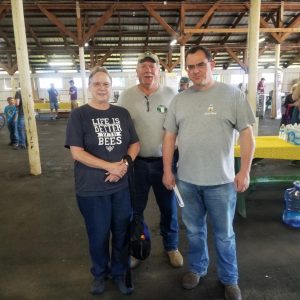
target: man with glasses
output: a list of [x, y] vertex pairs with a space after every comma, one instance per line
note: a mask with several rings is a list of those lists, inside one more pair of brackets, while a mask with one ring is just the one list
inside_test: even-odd
[[[212, 73], [214, 66], [210, 51], [202, 46], [196, 46], [186, 51], [186, 67], [188, 75], [193, 84], [191, 88], [176, 95], [169, 108], [164, 125], [165, 133], [163, 147], [164, 172], [163, 181], [166, 187], [171, 190], [175, 185], [175, 178], [172, 172], [172, 162], [176, 138], [178, 138], [179, 158], [177, 174], [177, 185], [185, 204], [182, 213], [182, 217], [186, 228], [189, 245], [188, 254], [189, 272], [182, 278], [182, 286], [186, 289], [193, 289], [199, 284], [200, 278], [206, 276], [209, 262], [207, 239], [207, 225], [206, 220], [208, 216], [212, 226], [217, 256], [217, 272], [219, 280], [225, 287], [225, 299], [236, 300], [241, 299], [241, 294], [238, 284], [238, 273], [235, 236], [233, 228], [233, 221], [236, 203], [236, 192], [243, 192], [249, 187], [249, 175], [254, 149], [254, 141], [252, 129], [255, 119], [252, 111], [242, 92], [235, 87], [219, 82], [215, 82]], [[240, 134], [241, 162], [241, 170], [235, 176], [234, 163], [234, 132], [235, 128]]]
[[[130, 113], [140, 140], [140, 152], [134, 164], [135, 170], [136, 201], [134, 204], [134, 213], [138, 214], [142, 216], [147, 204], [150, 187], [152, 187], [161, 214], [160, 219], [160, 230], [163, 240], [163, 245], [170, 262], [173, 267], [183, 267], [183, 260], [182, 256], [178, 250], [178, 226], [176, 202], [173, 191], [166, 189], [162, 182], [163, 171], [162, 152], [163, 124], [168, 107], [175, 93], [172, 89], [166, 86], [160, 86], [159, 81], [159, 58], [151, 52], [147, 52], [139, 56], [136, 70], [139, 84], [128, 89], [121, 93], [119, 101], [120, 105], [126, 108]], [[131, 262], [131, 268], [136, 267], [140, 262], [132, 257]]]

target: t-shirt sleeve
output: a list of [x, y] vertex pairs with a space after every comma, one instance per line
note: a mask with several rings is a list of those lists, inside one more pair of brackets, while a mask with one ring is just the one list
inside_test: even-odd
[[244, 93], [240, 91], [236, 90], [236, 95], [237, 99], [236, 104], [236, 123], [235, 127], [239, 132], [255, 124], [255, 117], [253, 112], [248, 101], [247, 100]]
[[176, 98], [172, 100], [167, 112], [165, 120], [163, 127], [166, 131], [171, 132], [177, 134], [178, 130], [178, 126], [177, 126], [175, 113], [176, 103]]
[[134, 126], [133, 121], [131, 117], [129, 112], [126, 110], [128, 117], [128, 123], [129, 133], [130, 137], [129, 142], [130, 145], [135, 143], [139, 141], [139, 139]]
[[70, 115], [67, 126], [66, 133], [66, 137], [65, 146], [66, 148], [70, 148], [70, 146], [75, 146], [84, 148], [83, 131], [83, 129], [80, 112], [79, 110], [74, 110]]

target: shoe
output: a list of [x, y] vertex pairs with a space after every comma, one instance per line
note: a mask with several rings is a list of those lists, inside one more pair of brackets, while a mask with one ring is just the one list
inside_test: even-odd
[[26, 149], [26, 146], [24, 145], [19, 145], [19, 149]]
[[15, 143], [12, 142], [8, 143], [8, 146], [14, 146], [14, 144]]
[[19, 149], [19, 145], [18, 144], [14, 144], [13, 146], [13, 150], [18, 150]]
[[169, 258], [170, 263], [173, 267], [178, 268], [182, 267], [183, 265], [183, 258], [179, 250], [173, 250], [171, 251], [167, 251], [167, 254]]
[[192, 289], [198, 286], [201, 276], [197, 274], [192, 272], [188, 272], [183, 276], [182, 283], [183, 288], [188, 289]]
[[99, 295], [103, 293], [105, 289], [105, 281], [102, 277], [102, 279], [94, 279], [93, 283], [92, 284], [90, 289], [90, 293], [93, 295]]
[[141, 262], [141, 260], [134, 258], [136, 257], [131, 256], [130, 259], [130, 268], [133, 269], [137, 268], [140, 264]]
[[121, 293], [124, 295], [129, 295], [133, 293], [134, 289], [134, 287], [133, 286], [129, 287], [126, 286], [125, 281], [123, 276], [117, 276], [119, 277], [115, 277], [113, 280], [116, 285]]
[[224, 295], [226, 300], [242, 300], [241, 292], [238, 285], [236, 284], [234, 285], [225, 285], [225, 293]]

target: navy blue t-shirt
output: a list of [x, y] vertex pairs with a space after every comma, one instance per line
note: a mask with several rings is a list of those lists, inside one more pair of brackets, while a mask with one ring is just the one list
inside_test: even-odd
[[[66, 140], [65, 147], [75, 146], [80, 147], [91, 154], [106, 161], [113, 162], [118, 162], [126, 155], [129, 145], [138, 142], [138, 138], [132, 120], [128, 111], [121, 107], [112, 105], [106, 110], [98, 110], [87, 104], [78, 108], [71, 112], [68, 122], [66, 134]], [[114, 193], [128, 186], [127, 175], [123, 177], [117, 182], [105, 182], [106, 170], [89, 167], [75, 160], [74, 169], [76, 194], [80, 196], [102, 196]]]

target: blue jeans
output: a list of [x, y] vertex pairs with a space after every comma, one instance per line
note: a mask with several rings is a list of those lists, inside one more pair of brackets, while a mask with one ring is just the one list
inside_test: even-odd
[[24, 115], [19, 115], [18, 118], [17, 122], [18, 138], [18, 143], [19, 145], [26, 146], [26, 139], [25, 126]]
[[[123, 276], [127, 270], [129, 255], [126, 251], [125, 245], [128, 245], [129, 233], [128, 233], [130, 218], [132, 213], [131, 202], [128, 188], [127, 188], [110, 195], [102, 196], [88, 197], [76, 196], [80, 211], [85, 221], [89, 242], [89, 247], [92, 264], [91, 272], [96, 279], [105, 278], [109, 273], [113, 278]], [[110, 231], [112, 234], [112, 245], [111, 256], [109, 252]]]
[[236, 200], [236, 192], [233, 183], [211, 186], [200, 186], [177, 180], [178, 187], [185, 203], [182, 213], [182, 217], [186, 228], [189, 245], [188, 255], [189, 267], [190, 271], [198, 274], [202, 276], [206, 275], [209, 263], [209, 259], [207, 241], [207, 224], [206, 220], [208, 215], [212, 227], [217, 255], [217, 271], [219, 280], [224, 284], [237, 284], [238, 276], [235, 235], [232, 224], [235, 212]]
[[17, 122], [13, 121], [11, 121], [7, 123], [7, 125], [10, 135], [10, 142], [13, 144], [18, 144], [18, 137]]
[[156, 201], [159, 207], [161, 216], [160, 217], [160, 233], [163, 238], [163, 243], [165, 251], [176, 250], [178, 247], [178, 224], [176, 200], [173, 191], [167, 190], [162, 183], [163, 167], [162, 158], [154, 161], [147, 161], [137, 158], [134, 164], [136, 195], [136, 200], [134, 203], [134, 213], [138, 213], [142, 217], [147, 204], [150, 187], [152, 187], [155, 195]]

